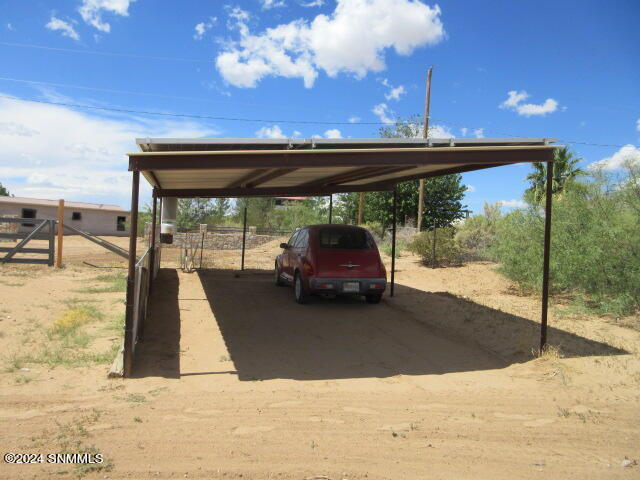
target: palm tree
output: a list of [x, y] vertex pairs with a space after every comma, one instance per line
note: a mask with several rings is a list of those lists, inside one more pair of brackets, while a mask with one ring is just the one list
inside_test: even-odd
[[[563, 191], [566, 185], [575, 180], [579, 176], [587, 173], [576, 165], [584, 159], [575, 156], [566, 146], [554, 151], [552, 192], [555, 194]], [[541, 203], [545, 196], [546, 187], [547, 163], [533, 163], [534, 171], [529, 174], [526, 179], [531, 185], [525, 192], [525, 197], [531, 200], [535, 203]]]

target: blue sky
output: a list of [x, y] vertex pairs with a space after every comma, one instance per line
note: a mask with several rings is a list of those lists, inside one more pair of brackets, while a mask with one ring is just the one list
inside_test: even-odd
[[[434, 66], [431, 115], [434, 137], [553, 137], [572, 146], [586, 166], [599, 160], [608, 168], [617, 168], [622, 157], [640, 157], [640, 69], [637, 28], [640, 6], [636, 0], [609, 2], [418, 1], [414, 0], [265, 0], [224, 1], [184, 0], [87, 0], [43, 1], [0, 0], [0, 179], [15, 195], [128, 205], [130, 185], [125, 153], [135, 150], [135, 136], [202, 137], [310, 136], [375, 137], [383, 122], [423, 111], [426, 68]], [[470, 188], [465, 201], [473, 211], [481, 211], [484, 201], [517, 205], [524, 190], [528, 166], [510, 166], [463, 175]], [[272, 121], [241, 122], [113, 112], [22, 101], [17, 99], [202, 116], [260, 119]], [[300, 121], [327, 122], [311, 125]]]

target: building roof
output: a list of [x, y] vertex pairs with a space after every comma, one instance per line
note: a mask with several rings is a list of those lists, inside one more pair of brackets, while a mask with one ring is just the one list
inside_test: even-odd
[[304, 196], [346, 192], [392, 190], [398, 182], [526, 162], [544, 162], [553, 160], [554, 139], [540, 138], [496, 139], [423, 139], [415, 138], [335, 139], [204, 139], [146, 138], [136, 140], [141, 152], [129, 153], [129, 170], [141, 172], [160, 196], [194, 197]]
[[[35, 206], [39, 206], [58, 207], [59, 200], [38, 199], [25, 197], [16, 197], [0, 196], [0, 204], [24, 205]], [[65, 201], [65, 208], [91, 210], [110, 211], [129, 214], [129, 211], [115, 205], [103, 204], [97, 204], [81, 202]]]

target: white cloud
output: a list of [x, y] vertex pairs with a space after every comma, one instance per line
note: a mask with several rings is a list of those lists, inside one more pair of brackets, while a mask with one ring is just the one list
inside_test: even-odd
[[521, 102], [527, 99], [529, 96], [526, 91], [518, 92], [514, 90], [508, 92], [508, 98], [500, 106], [500, 108], [515, 108]]
[[476, 138], [484, 138], [484, 129], [482, 128], [478, 128], [473, 130], [473, 133]]
[[498, 202], [497, 202], [501, 207], [514, 208], [525, 208], [528, 206], [527, 205], [524, 201], [516, 199], [512, 199], [510, 200], [502, 200]]
[[[450, 128], [442, 125], [433, 125], [429, 127], [429, 138], [438, 139], [451, 138], [455, 138], [455, 136], [450, 130]], [[419, 130], [422, 131], [422, 129]]]
[[[0, 125], [0, 177], [15, 196], [24, 196], [118, 204], [126, 207], [130, 201], [131, 173], [127, 171], [128, 165], [126, 153], [136, 150], [135, 137], [199, 137], [216, 134], [215, 130], [194, 122], [171, 121], [132, 117], [102, 116], [80, 112], [64, 107], [0, 98], [0, 118], [4, 119]], [[143, 181], [141, 187], [145, 195], [150, 194], [150, 189]]]
[[467, 185], [466, 187], [466, 191], [470, 193], [476, 192], [476, 188], [475, 187], [471, 185]]
[[273, 8], [284, 7], [286, 3], [282, 0], [260, 0], [262, 4], [262, 8], [265, 9], [269, 9]]
[[468, 132], [468, 128], [467, 127], [463, 127], [459, 130], [461, 130], [461, 134], [462, 136], [466, 136]]
[[325, 130], [324, 137], [328, 139], [338, 139], [343, 138], [341, 133], [340, 130], [336, 129], [331, 129], [326, 131]]
[[195, 25], [194, 29], [196, 33], [192, 36], [196, 40], [200, 40], [204, 37], [205, 33], [209, 30], [215, 25], [217, 21], [217, 17], [210, 17], [209, 22], [201, 22]]
[[351, 116], [348, 120], [349, 123], [356, 123], [360, 122], [361, 118], [357, 116]]
[[388, 105], [384, 103], [379, 104], [374, 106], [372, 112], [379, 117], [380, 121], [386, 124], [394, 124], [394, 119], [389, 115], [393, 115], [393, 112], [389, 109]]
[[405, 87], [401, 85], [397, 87], [393, 87], [385, 77], [381, 82], [385, 86], [390, 90], [384, 95], [387, 101], [394, 100], [399, 100], [402, 94], [406, 94]]
[[514, 90], [508, 92], [508, 98], [498, 106], [501, 108], [514, 110], [520, 115], [526, 116], [541, 115], [543, 116], [549, 113], [555, 112], [558, 108], [558, 102], [551, 98], [546, 99], [543, 104], [526, 104], [520, 103], [529, 98], [529, 94], [525, 91], [518, 92]]
[[128, 16], [129, 14], [128, 10], [130, 5], [134, 0], [82, 0], [82, 4], [78, 10], [84, 21], [88, 24], [105, 33], [110, 33], [110, 24], [103, 21], [102, 18], [102, 11], [105, 11], [122, 16]]
[[595, 169], [614, 170], [623, 168], [627, 163], [640, 165], [640, 148], [630, 144], [622, 147], [610, 157], [591, 163], [588, 167], [590, 169]]
[[237, 87], [250, 88], [255, 87], [258, 81], [267, 76], [279, 76], [287, 78], [302, 78], [306, 87], [311, 89], [321, 69], [331, 77], [344, 73], [352, 74], [357, 78], [362, 78], [370, 71], [381, 71], [385, 69], [385, 51], [392, 48], [400, 55], [410, 55], [416, 48], [440, 42], [444, 37], [444, 30], [440, 17], [441, 10], [438, 6], [430, 7], [417, 0], [337, 0], [337, 6], [330, 16], [319, 14], [311, 21], [300, 19], [270, 28], [257, 35], [251, 33], [247, 24], [248, 16], [232, 16], [240, 36], [238, 41], [228, 43], [224, 51], [216, 57], [216, 67], [226, 82]]
[[287, 138], [285, 134], [282, 131], [279, 125], [274, 125], [271, 127], [262, 127], [254, 133], [259, 138], [269, 138], [276, 139]]
[[14, 28], [12, 24], [7, 22], [6, 27], [9, 31], [14, 31]]
[[324, 0], [311, 0], [311, 1], [304, 3], [306, 2], [302, 2], [299, 4], [303, 7], [319, 7], [324, 5]]
[[77, 41], [81, 39], [79, 35], [74, 28], [70, 23], [56, 17], [52, 16], [49, 22], [44, 26], [48, 29], [52, 31], [61, 31], [62, 35], [73, 39]]
[[636, 125], [636, 130], [639, 131], [640, 131], [640, 119], [638, 119]]

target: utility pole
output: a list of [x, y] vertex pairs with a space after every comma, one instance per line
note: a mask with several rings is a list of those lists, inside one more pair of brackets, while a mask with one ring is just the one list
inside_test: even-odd
[[[423, 138], [428, 140], [428, 135], [430, 111], [430, 102], [431, 80], [433, 67], [430, 66], [427, 73], [426, 96], [424, 117]], [[424, 207], [424, 192], [425, 180], [420, 178], [419, 183], [418, 215], [417, 222], [417, 227], [419, 233], [421, 231]]]

